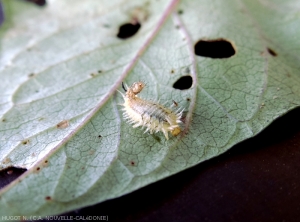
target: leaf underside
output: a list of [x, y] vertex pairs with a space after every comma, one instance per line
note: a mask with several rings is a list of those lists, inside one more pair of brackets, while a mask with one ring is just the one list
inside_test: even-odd
[[[236, 144], [259, 133], [275, 119], [300, 105], [300, 68], [299, 57], [300, 33], [299, 2], [292, 0], [285, 1], [221, 0], [144, 1], [98, 0], [81, 1], [51, 0], [43, 9], [21, 1], [3, 0], [6, 20], [1, 27], [0, 84], [0, 169], [12, 166], [29, 169], [22, 176], [0, 191], [0, 215], [54, 215], [123, 195], [221, 154]], [[133, 128], [123, 120], [121, 108], [122, 97], [116, 90], [122, 91], [121, 82], [129, 84], [139, 80], [146, 82], [146, 87], [141, 93], [142, 98], [159, 101], [171, 105], [174, 101], [186, 111], [181, 135], [166, 140], [162, 133], [146, 134], [139, 128]], [[200, 40], [211, 40], [222, 39], [231, 43], [236, 53], [227, 59], [214, 59], [194, 54], [194, 45]], [[134, 24], [137, 20], [142, 26], [134, 36], [124, 39], [117, 38], [119, 27], [127, 23]], [[184, 90], [175, 89], [173, 85], [181, 76], [192, 76], [193, 83], [191, 88]]]

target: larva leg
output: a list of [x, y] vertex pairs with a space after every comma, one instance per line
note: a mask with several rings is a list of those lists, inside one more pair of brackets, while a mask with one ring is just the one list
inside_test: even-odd
[[168, 141], [169, 138], [168, 137], [168, 131], [166, 131], [163, 127], [162, 131]]

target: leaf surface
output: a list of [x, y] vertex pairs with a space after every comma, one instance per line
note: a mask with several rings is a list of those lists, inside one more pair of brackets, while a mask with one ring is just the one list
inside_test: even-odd
[[[4, 4], [7, 18], [0, 31], [1, 40], [0, 73], [1, 78], [0, 115], [0, 165], [2, 169], [11, 166], [27, 168], [28, 172], [0, 191], [0, 215], [49, 215], [58, 214], [120, 196], [183, 170], [222, 153], [241, 141], [256, 135], [275, 119], [299, 105], [300, 101], [299, 24], [299, 2], [292, 0], [283, 2], [262, 0], [198, 1], [189, 0], [175, 1], [125, 1], [117, 0], [101, 1], [95, 0], [83, 1], [51, 0], [45, 8], [39, 8], [24, 2], [5, 0]], [[121, 90], [121, 82], [131, 83], [138, 80], [144, 80], [148, 84], [141, 94], [143, 98], [162, 101], [170, 105], [175, 101], [186, 110], [182, 135], [166, 140], [162, 133], [152, 135], [143, 133], [141, 129], [132, 127], [123, 120], [121, 108], [122, 98], [116, 91]], [[200, 40], [211, 40], [224, 39], [234, 45], [235, 55], [225, 59], [215, 59], [195, 55], [194, 46]], [[142, 24], [136, 35], [126, 39], [117, 38], [119, 27], [126, 23], [135, 24], [137, 20]], [[192, 88], [184, 90], [174, 89], [173, 85], [180, 77], [190, 75], [193, 80]]]

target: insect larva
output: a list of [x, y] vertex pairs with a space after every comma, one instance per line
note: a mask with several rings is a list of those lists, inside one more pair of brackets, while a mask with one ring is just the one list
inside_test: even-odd
[[142, 128], [146, 127], [145, 132], [156, 133], [161, 130], [168, 141], [168, 132], [170, 131], [173, 136], [177, 136], [181, 131], [179, 125], [183, 110], [179, 109], [175, 112], [170, 109], [165, 107], [157, 102], [144, 100], [136, 95], [141, 92], [146, 85], [142, 82], [134, 82], [131, 86], [126, 89], [122, 82], [122, 86], [126, 93], [125, 94], [121, 93], [124, 99], [123, 107], [123, 116], [129, 123], [134, 124], [133, 127], [137, 127], [142, 126]]

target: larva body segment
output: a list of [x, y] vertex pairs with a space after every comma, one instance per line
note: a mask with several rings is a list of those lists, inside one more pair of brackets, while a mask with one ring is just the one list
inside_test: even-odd
[[145, 85], [143, 82], [134, 82], [132, 86], [127, 89], [126, 94], [122, 94], [124, 99], [123, 109], [124, 113], [123, 112], [124, 117], [129, 123], [134, 124], [133, 127], [137, 127], [142, 126], [142, 128], [146, 127], [145, 132], [149, 131], [151, 135], [154, 131], [156, 133], [162, 131], [168, 141], [168, 132], [170, 131], [173, 136], [177, 136], [181, 131], [179, 125], [183, 110], [175, 112], [168, 108], [156, 102], [144, 100], [136, 95], [141, 92]]

